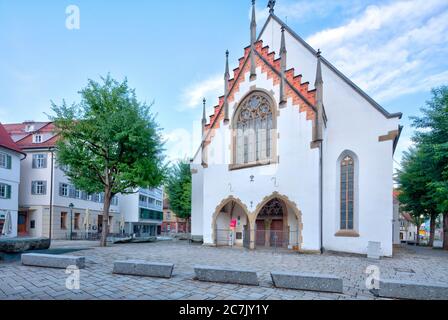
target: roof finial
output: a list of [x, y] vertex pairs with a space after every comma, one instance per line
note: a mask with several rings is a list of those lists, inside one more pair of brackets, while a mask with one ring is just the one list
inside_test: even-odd
[[280, 52], [280, 56], [281, 62], [280, 63], [281, 71], [280, 69], [281, 74], [280, 89], [280, 105], [284, 105], [286, 103], [285, 88], [285, 77], [287, 58], [287, 54], [285, 38], [285, 27], [286, 26], [282, 25], [281, 30], [281, 39]]
[[269, 13], [272, 14], [274, 13], [274, 9], [276, 2], [276, 0], [269, 0], [268, 3], [267, 7], [269, 8]]
[[203, 101], [203, 111], [202, 124], [205, 125], [207, 120], [206, 119], [206, 99], [204, 96]]
[[228, 103], [229, 85], [230, 76], [229, 69], [229, 63], [228, 59], [229, 55], [229, 51], [227, 49], [226, 54], [226, 64], [224, 78], [224, 122], [227, 123], [229, 122], [229, 110]]
[[322, 141], [323, 137], [323, 128], [324, 124], [323, 115], [324, 111], [323, 110], [323, 82], [321, 62], [321, 53], [320, 48], [317, 52], [317, 61], [316, 78], [315, 82], [316, 96], [316, 105], [317, 113], [315, 129], [314, 137], [314, 141]]
[[252, 11], [251, 28], [250, 26], [251, 34], [251, 58], [250, 63], [251, 61], [250, 72], [250, 77], [253, 81], [256, 77], [255, 53], [256, 32], [256, 28], [257, 26], [256, 21], [255, 0], [252, 0]]

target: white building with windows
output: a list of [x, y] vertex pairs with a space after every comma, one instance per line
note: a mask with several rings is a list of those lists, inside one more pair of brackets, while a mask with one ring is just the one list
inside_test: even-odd
[[22, 151], [13, 141], [1, 123], [0, 124], [0, 237], [16, 237], [18, 233], [17, 227], [18, 217], [18, 205], [19, 193], [21, 160], [25, 159], [25, 155]]
[[399, 124], [401, 113], [389, 113], [345, 76], [276, 16], [271, 2], [270, 14], [257, 37], [255, 9], [252, 14], [250, 46], [246, 47], [231, 78], [227, 61], [223, 85], [224, 93], [209, 120], [203, 115], [203, 141], [191, 164], [193, 177], [192, 204], [192, 236], [208, 245], [236, 245], [253, 249], [259, 247], [282, 247], [304, 252], [319, 252], [326, 250], [366, 254], [369, 242], [380, 242], [383, 256], [391, 256], [393, 245], [393, 156], [401, 131]]
[[162, 188], [158, 188], [150, 189], [140, 188], [132, 194], [123, 195], [119, 195], [119, 201], [120, 211], [123, 215], [125, 219], [125, 234], [134, 234], [138, 236], [156, 236], [160, 233], [163, 220], [163, 192]]
[[[71, 234], [74, 238], [87, 235], [93, 237], [101, 232], [104, 225], [102, 213], [103, 207], [103, 194], [89, 194], [74, 187], [57, 164], [54, 149], [58, 138], [53, 123], [49, 122], [29, 122], [3, 125], [14, 142], [26, 154], [26, 158], [21, 162], [20, 175], [20, 188], [15, 194], [19, 194], [19, 204], [17, 222], [18, 236], [49, 237], [50, 233], [53, 239], [69, 239]], [[118, 202], [118, 198], [114, 198], [110, 210], [109, 228], [111, 233], [120, 233], [120, 218]], [[73, 209], [69, 205], [73, 203]]]

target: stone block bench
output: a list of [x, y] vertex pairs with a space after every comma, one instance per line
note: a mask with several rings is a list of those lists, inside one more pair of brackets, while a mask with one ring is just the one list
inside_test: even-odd
[[280, 288], [300, 290], [313, 291], [324, 292], [339, 293], [343, 293], [343, 279], [334, 276], [321, 274], [301, 273], [279, 272], [271, 272], [271, 277], [275, 287]]
[[414, 300], [448, 300], [448, 284], [443, 284], [419, 283], [412, 281], [408, 280], [404, 281], [398, 280], [381, 280], [380, 283], [379, 289], [375, 290], [371, 290], [373, 294], [379, 297], [399, 299]]
[[81, 269], [85, 267], [85, 257], [81, 257], [65, 255], [59, 255], [39, 254], [32, 253], [28, 254], [21, 254], [21, 260], [22, 264], [28, 266], [32, 266], [52, 268], [58, 268], [65, 269], [70, 266], [75, 266]]
[[200, 281], [213, 282], [225, 283], [234, 284], [251, 285], [258, 286], [259, 284], [257, 273], [254, 271], [237, 269], [217, 267], [205, 266], [195, 266], [194, 268], [196, 279]]
[[135, 260], [131, 260], [127, 261], [118, 261], [114, 263], [113, 273], [117, 274], [150, 277], [167, 278], [171, 278], [174, 266], [174, 264], [164, 263], [154, 263], [145, 261]]

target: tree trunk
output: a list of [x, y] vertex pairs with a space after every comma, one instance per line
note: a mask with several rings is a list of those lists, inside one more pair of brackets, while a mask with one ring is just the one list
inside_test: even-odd
[[107, 186], [105, 189], [104, 203], [103, 214], [103, 227], [101, 241], [101, 247], [106, 247], [107, 245], [107, 237], [109, 233], [109, 212], [111, 201], [111, 192], [109, 187]]
[[446, 213], [444, 214], [443, 225], [443, 248], [444, 250], [448, 250], [448, 213]]
[[430, 220], [430, 234], [429, 243], [429, 247], [433, 247], [434, 245], [435, 234], [436, 224], [437, 215], [431, 215]]

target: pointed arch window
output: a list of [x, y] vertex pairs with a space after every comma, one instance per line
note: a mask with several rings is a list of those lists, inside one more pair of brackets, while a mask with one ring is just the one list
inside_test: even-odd
[[271, 98], [263, 92], [259, 91], [255, 91], [246, 97], [239, 106], [234, 117], [235, 139], [234, 155], [233, 164], [238, 165], [263, 164], [272, 162], [275, 152], [273, 135], [275, 128], [275, 109]]
[[340, 175], [341, 173], [340, 182], [340, 216], [341, 214], [340, 229], [343, 230], [354, 230], [354, 210], [355, 190], [354, 186], [355, 168], [355, 163], [353, 157], [346, 155], [341, 162]]

